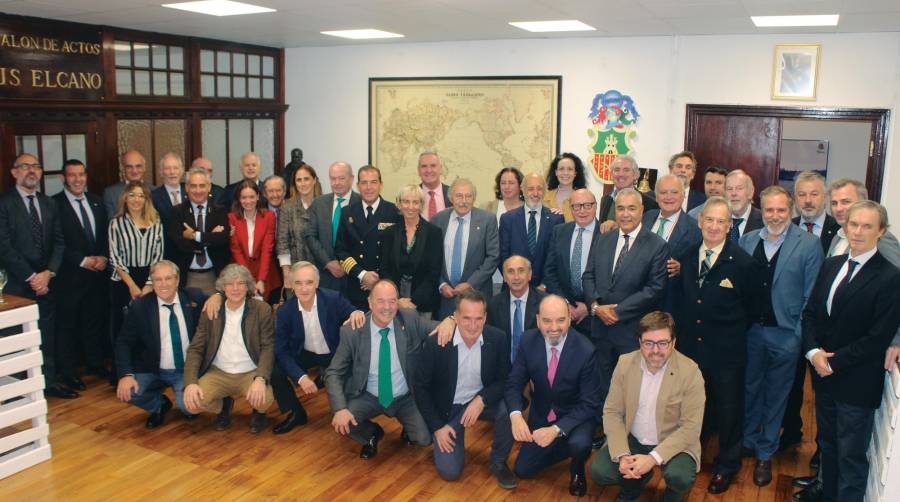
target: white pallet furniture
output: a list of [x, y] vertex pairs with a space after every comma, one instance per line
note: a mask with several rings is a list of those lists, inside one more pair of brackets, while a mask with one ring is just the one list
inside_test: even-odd
[[900, 440], [896, 437], [898, 432], [897, 428], [900, 417], [900, 370], [896, 368], [885, 376], [886, 381], [881, 405], [875, 414], [873, 433], [868, 452], [870, 467], [866, 498], [867, 502], [887, 502], [900, 500]]
[[[0, 338], [0, 404], [0, 448], [0, 480], [50, 458], [51, 448], [48, 440], [47, 405], [43, 392], [45, 381], [41, 369], [43, 358], [40, 348], [41, 338], [38, 326], [39, 311], [37, 305], [29, 300], [5, 295], [6, 304], [0, 304], [0, 329], [22, 326], [23, 333]], [[30, 427], [22, 426], [30, 420]]]

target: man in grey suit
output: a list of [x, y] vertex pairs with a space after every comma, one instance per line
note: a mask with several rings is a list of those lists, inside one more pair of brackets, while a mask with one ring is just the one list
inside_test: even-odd
[[812, 289], [823, 260], [821, 245], [815, 236], [792, 224], [791, 217], [794, 208], [793, 197], [782, 187], [774, 184], [760, 193], [764, 228], [748, 232], [740, 238], [740, 247], [755, 259], [759, 270], [754, 287], [758, 308], [747, 335], [747, 363], [745, 377], [744, 447], [754, 450], [757, 458], [753, 479], [756, 486], [765, 486], [771, 482], [771, 458], [778, 449], [780, 426], [795, 373], [801, 344], [801, 312]]
[[451, 185], [450, 192], [453, 207], [436, 214], [431, 223], [440, 228], [444, 237], [444, 260], [439, 287], [441, 300], [437, 318], [443, 318], [454, 310], [455, 296], [465, 289], [469, 288], [479, 290], [486, 297], [492, 297], [492, 275], [498, 266], [499, 256], [499, 243], [498, 228], [495, 216], [481, 209], [474, 207], [477, 192], [474, 184], [469, 179], [459, 178]]
[[615, 200], [615, 219], [618, 229], [601, 234], [592, 247], [582, 278], [582, 287], [585, 300], [590, 306], [591, 312], [596, 318], [592, 319], [591, 339], [598, 351], [597, 359], [602, 383], [602, 397], [606, 395], [613, 370], [620, 355], [638, 350], [637, 325], [642, 317], [657, 308], [662, 300], [667, 282], [666, 262], [670, 254], [667, 242], [641, 225], [643, 210], [641, 194], [632, 188], [621, 189]]
[[312, 256], [312, 260], [320, 270], [320, 287], [342, 291], [345, 282], [343, 279], [346, 275], [335, 255], [334, 248], [338, 224], [343, 210], [352, 203], [359, 200], [359, 195], [351, 190], [354, 178], [352, 167], [346, 162], [335, 162], [329, 168], [329, 176], [332, 192], [316, 198], [310, 205], [306, 213], [309, 220], [305, 226], [304, 237], [307, 246]]
[[[830, 203], [832, 215], [842, 228], [835, 234], [827, 253], [827, 257], [845, 254], [849, 251], [849, 242], [847, 238], [845, 229], [849, 208], [857, 202], [868, 199], [868, 194], [865, 185], [859, 181], [847, 178], [843, 178], [833, 181], [829, 187]], [[891, 232], [887, 231], [878, 241], [877, 246], [879, 252], [896, 267], [900, 268], [900, 246], [896, 237]]]
[[[129, 150], [120, 156], [120, 175], [123, 180], [106, 188], [103, 193], [103, 199], [104, 205], [110, 218], [114, 218], [117, 213], [119, 199], [123, 191], [126, 184], [133, 181], [143, 182], [146, 168], [146, 160], [142, 154], [134, 150]], [[147, 188], [152, 191], [154, 187], [150, 183]]]
[[384, 436], [384, 430], [369, 419], [379, 415], [395, 416], [405, 428], [401, 436], [407, 443], [412, 442], [423, 446], [431, 443], [430, 432], [416, 405], [411, 388], [416, 369], [415, 364], [426, 336], [438, 324], [432, 321], [424, 322], [416, 311], [398, 309], [399, 292], [393, 282], [383, 279], [375, 283], [369, 295], [370, 313], [366, 314], [366, 320], [360, 330], [345, 326], [341, 329], [340, 342], [325, 375], [326, 388], [333, 413], [332, 425], [337, 433], [349, 436], [362, 445], [360, 457], [367, 460], [376, 456], [378, 443]]

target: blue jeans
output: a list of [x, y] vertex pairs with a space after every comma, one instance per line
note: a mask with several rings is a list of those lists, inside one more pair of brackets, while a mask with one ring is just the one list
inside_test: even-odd
[[754, 324], [747, 332], [747, 360], [745, 390], [744, 446], [755, 450], [758, 460], [770, 460], [778, 448], [781, 422], [787, 405], [788, 398], [796, 372], [797, 359], [800, 351], [800, 339], [793, 330]]
[[[454, 404], [451, 409], [448, 423], [456, 433], [454, 450], [450, 453], [441, 452], [436, 440], [434, 440], [433, 452], [435, 465], [438, 472], [442, 479], [449, 481], [455, 481], [461, 476], [465, 462], [465, 427], [460, 423], [467, 405]], [[480, 420], [494, 420], [494, 435], [489, 463], [505, 463], [513, 445], [513, 439], [509, 414], [505, 402], [501, 399], [496, 405], [483, 411]]]
[[172, 386], [177, 406], [184, 414], [190, 414], [187, 410], [183, 398], [183, 372], [179, 370], [159, 369], [158, 373], [136, 373], [134, 377], [138, 384], [138, 390], [133, 392], [129, 403], [152, 413], [158, 411], [163, 403], [162, 391], [167, 387]]

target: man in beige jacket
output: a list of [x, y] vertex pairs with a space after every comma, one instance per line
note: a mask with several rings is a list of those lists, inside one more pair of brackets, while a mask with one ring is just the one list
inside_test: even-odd
[[705, 400], [704, 382], [698, 366], [690, 359], [675, 350], [674, 319], [667, 313], [656, 311], [645, 315], [638, 324], [640, 350], [622, 355], [614, 371], [609, 392], [604, 406], [603, 421], [608, 443], [593, 460], [590, 471], [591, 478], [600, 485], [619, 484], [623, 487], [617, 499], [623, 501], [636, 500], [645, 484], [653, 477], [653, 466], [660, 465], [666, 483], [665, 502], [681, 501], [691, 489], [700, 465], [700, 436]]

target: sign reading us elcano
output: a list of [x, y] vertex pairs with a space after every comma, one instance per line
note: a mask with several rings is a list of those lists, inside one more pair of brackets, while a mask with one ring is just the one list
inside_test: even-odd
[[0, 97], [13, 98], [78, 99], [101, 100], [104, 81], [103, 74], [101, 34], [95, 30], [82, 29], [78, 24], [66, 24], [61, 33], [56, 24], [53, 29], [30, 23], [15, 22], [8, 19], [0, 19]]

